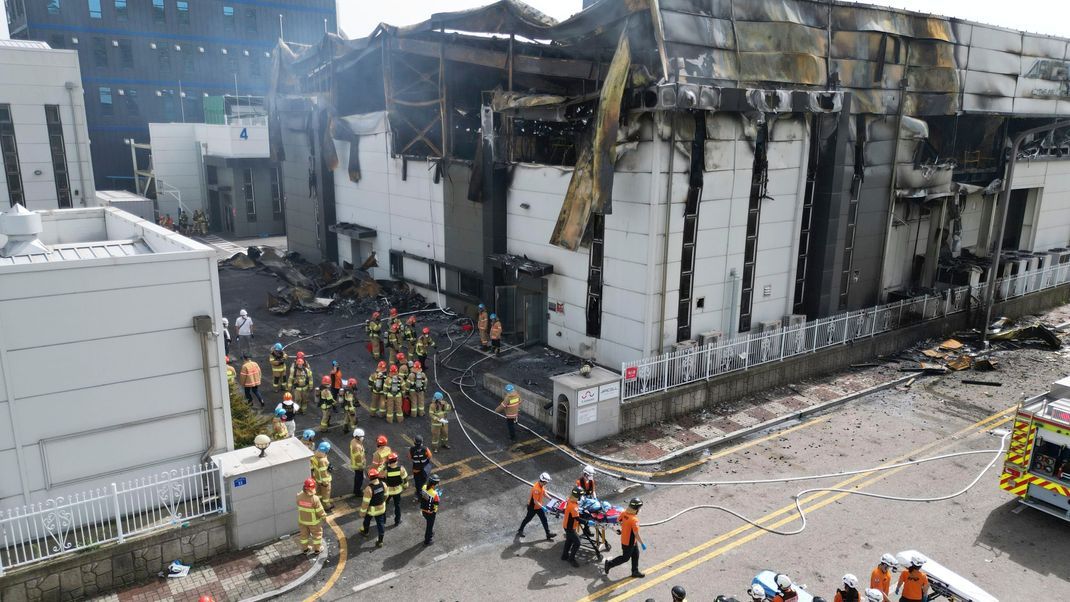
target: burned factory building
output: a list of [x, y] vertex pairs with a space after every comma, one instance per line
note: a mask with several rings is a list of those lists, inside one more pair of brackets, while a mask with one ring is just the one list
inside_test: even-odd
[[1070, 143], [1064, 130], [1031, 135], [1012, 153], [1011, 139], [1070, 114], [1070, 57], [1066, 40], [912, 12], [817, 0], [602, 0], [560, 23], [515, 0], [503, 0], [479, 9], [436, 15], [408, 28], [382, 25], [364, 39], [347, 40], [329, 34], [315, 47], [279, 47], [270, 105], [272, 154], [282, 167], [289, 248], [314, 261], [329, 260], [411, 284], [431, 300], [469, 310], [481, 301], [501, 316], [507, 338], [518, 344], [543, 344], [610, 365], [734, 333], [765, 330], [1070, 260]]

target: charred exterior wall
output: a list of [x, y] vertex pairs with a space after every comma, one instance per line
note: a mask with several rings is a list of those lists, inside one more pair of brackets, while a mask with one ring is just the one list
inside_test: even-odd
[[285, 200], [285, 218], [288, 250], [299, 254], [308, 261], [317, 262], [327, 258], [319, 187], [318, 183], [319, 153], [313, 151], [316, 145], [312, 124], [315, 104], [312, 97], [293, 97], [280, 100], [277, 106], [284, 160], [280, 161], [283, 192]]

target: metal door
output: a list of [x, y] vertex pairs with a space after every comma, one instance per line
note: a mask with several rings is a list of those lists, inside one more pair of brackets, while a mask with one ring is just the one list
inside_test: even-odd
[[525, 291], [522, 298], [524, 319], [523, 324], [524, 329], [522, 343], [526, 345], [545, 344], [547, 335], [547, 304], [545, 294]]
[[517, 290], [515, 286], [495, 286], [495, 303], [492, 311], [496, 314], [502, 325], [502, 329], [503, 339], [510, 338], [518, 331], [516, 321], [519, 313], [516, 310], [517, 294]]

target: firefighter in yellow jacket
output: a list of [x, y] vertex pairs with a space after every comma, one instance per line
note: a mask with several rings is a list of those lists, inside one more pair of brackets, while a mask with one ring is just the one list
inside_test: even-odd
[[357, 410], [360, 404], [357, 398], [357, 380], [354, 378], [349, 378], [347, 382], [347, 387], [341, 390], [341, 398], [345, 419], [343, 427], [343, 432], [348, 432], [357, 427]]
[[400, 324], [395, 322], [391, 324], [386, 336], [386, 357], [388, 362], [392, 364], [396, 362], [396, 354], [400, 352], [403, 344], [403, 335], [401, 331]]
[[376, 311], [372, 314], [366, 325], [366, 333], [368, 337], [372, 358], [377, 361], [380, 357], [382, 352], [381, 333], [380, 312]]
[[228, 387], [229, 393], [231, 397], [240, 393], [237, 382], [237, 373], [235, 368], [231, 365], [231, 361], [228, 354], [225, 358]]
[[429, 353], [436, 348], [436, 343], [430, 335], [430, 328], [424, 327], [421, 334], [416, 340], [414, 347], [414, 354], [416, 359], [426, 366], [426, 360]]
[[521, 400], [518, 392], [513, 384], [506, 384], [504, 389], [505, 393], [501, 402], [495, 411], [501, 413], [505, 416], [510, 441], [516, 441], [516, 425], [519, 419], [519, 415], [521, 404]]
[[362, 503], [359, 514], [363, 517], [363, 524], [360, 533], [365, 538], [368, 534], [370, 523], [374, 518], [379, 536], [375, 547], [382, 547], [385, 529], [386, 495], [386, 487], [380, 479], [380, 473], [373, 467], [368, 472], [368, 482], [363, 491]]
[[481, 349], [487, 349], [489, 345], [489, 315], [484, 304], [480, 303], [478, 309], [477, 327], [479, 331]]
[[314, 493], [317, 486], [314, 479], [309, 478], [304, 481], [303, 490], [297, 494], [298, 521], [300, 534], [299, 541], [304, 553], [309, 554], [318, 554], [322, 549], [323, 529], [322, 524], [326, 517], [326, 513], [323, 507], [321, 498]]
[[331, 389], [331, 377], [326, 375], [322, 377], [322, 382], [318, 392], [318, 401], [321, 412], [321, 419], [319, 429], [321, 433], [327, 432], [330, 428], [330, 420], [335, 401]]
[[372, 416], [385, 417], [386, 413], [385, 402], [385, 389], [386, 371], [387, 365], [385, 361], [379, 361], [376, 370], [368, 377], [368, 386], [371, 398], [369, 413]]
[[330, 512], [333, 508], [333, 504], [330, 500], [331, 496], [332, 478], [331, 472], [332, 468], [328, 455], [331, 449], [331, 444], [327, 441], [321, 441], [318, 445], [315, 453], [311, 460], [313, 477], [316, 484], [316, 492], [324, 504], [326, 511]]
[[446, 416], [451, 408], [441, 391], [434, 393], [433, 398], [428, 408], [428, 413], [431, 423], [432, 445], [432, 452], [437, 452], [440, 444], [444, 449], [449, 449], [448, 440], [448, 422]]
[[379, 470], [383, 468], [389, 455], [393, 453], [392, 449], [388, 446], [388, 438], [384, 435], [379, 435], [376, 440], [377, 448], [372, 457], [371, 468]]
[[385, 418], [388, 423], [399, 422], [403, 421], [403, 416], [401, 412], [405, 385], [405, 381], [399, 374], [398, 365], [391, 365], [388, 378], [385, 385], [384, 389], [386, 404]]
[[402, 332], [407, 354], [410, 356], [414, 355], [415, 347], [415, 343], [417, 339], [417, 320], [415, 316], [411, 315], [407, 318], [405, 325], [402, 328]]
[[427, 383], [427, 378], [424, 372], [420, 361], [415, 361], [412, 370], [409, 374], [407, 379], [409, 396], [411, 401], [411, 416], [423, 416], [425, 413], [425, 399], [424, 399]]
[[292, 392], [296, 401], [300, 407], [299, 413], [303, 413], [303, 409], [309, 405], [309, 393], [313, 385], [313, 372], [304, 357], [304, 352], [297, 352], [295, 361], [291, 365], [287, 381], [287, 386]]
[[366, 453], [364, 447], [364, 440], [365, 434], [362, 429], [358, 428], [353, 431], [353, 436], [351, 441], [349, 450], [350, 462], [350, 467], [354, 473], [354, 478], [353, 493], [354, 497], [358, 496], [363, 486], [364, 476], [364, 472], [366, 465]]
[[274, 440], [282, 440], [288, 438], [290, 435], [285, 422], [286, 416], [286, 412], [283, 408], [279, 407], [274, 410], [274, 414], [272, 420], [272, 436]]
[[276, 342], [268, 358], [273, 378], [272, 385], [274, 391], [278, 391], [286, 387], [287, 375], [287, 362], [289, 358], [283, 348], [283, 344]]
[[398, 526], [401, 522], [401, 499], [403, 490], [409, 485], [409, 476], [407, 470], [400, 464], [397, 453], [392, 453], [388, 456], [385, 469], [380, 469], [380, 473], [384, 476], [387, 498], [388, 502], [393, 501], [394, 507], [394, 526]]

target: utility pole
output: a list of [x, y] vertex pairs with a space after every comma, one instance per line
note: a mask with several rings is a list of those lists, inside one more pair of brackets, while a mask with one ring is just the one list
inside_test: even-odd
[[1027, 139], [1037, 134], [1053, 132], [1059, 129], [1070, 127], [1070, 122], [1056, 122], [1024, 131], [1014, 136], [1003, 185], [1003, 189], [1000, 194], [997, 208], [999, 212], [999, 230], [994, 242], [994, 251], [990, 257], [990, 263], [986, 280], [986, 287], [984, 303], [985, 307], [985, 319], [982, 325], [983, 341], [987, 344], [989, 334], [988, 331], [991, 321], [995, 292], [997, 268], [1003, 249], [1003, 241], [1015, 168], [1022, 143]]

